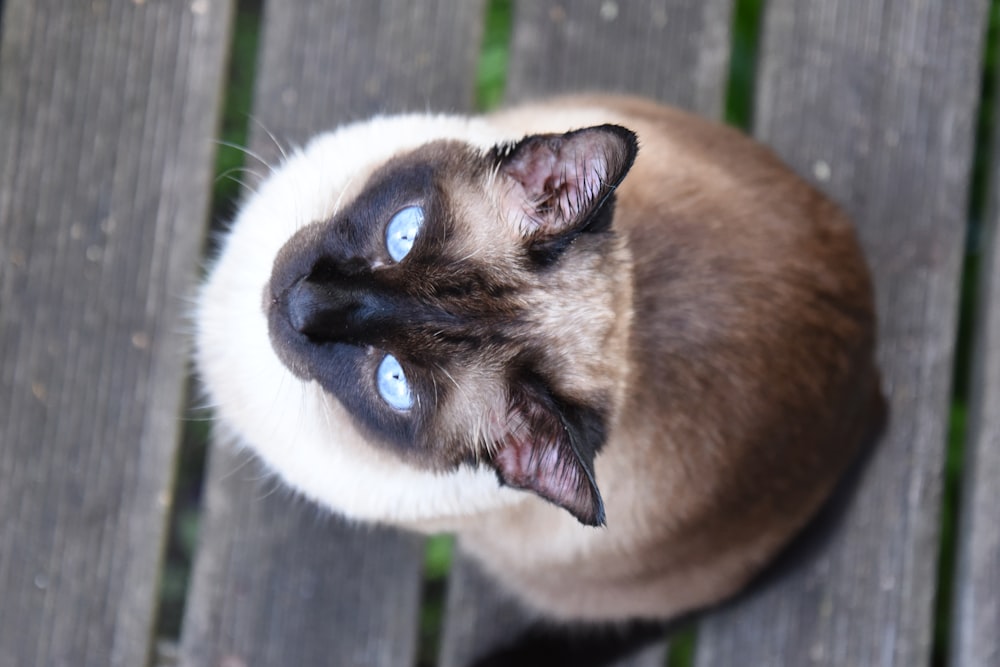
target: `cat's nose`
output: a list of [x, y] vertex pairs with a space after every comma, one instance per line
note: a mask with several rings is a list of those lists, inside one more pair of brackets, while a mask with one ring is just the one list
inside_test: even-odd
[[326, 282], [315, 282], [303, 277], [286, 292], [284, 299], [288, 320], [295, 330], [313, 339], [332, 340], [348, 333], [353, 313], [358, 309], [359, 303], [351, 292]]
[[288, 322], [294, 330], [304, 335], [311, 341], [317, 343], [327, 342], [364, 343], [383, 335], [395, 327], [393, 323], [398, 315], [398, 306], [393, 298], [367, 286], [353, 283], [349, 280], [319, 280], [307, 276], [300, 279], [287, 290], [280, 301]]

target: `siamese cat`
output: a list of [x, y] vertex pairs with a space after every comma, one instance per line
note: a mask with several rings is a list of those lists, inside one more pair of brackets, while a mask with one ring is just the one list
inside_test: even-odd
[[195, 361], [219, 421], [293, 488], [346, 517], [425, 531], [454, 531], [467, 551], [528, 607], [560, 622], [665, 619], [723, 600], [742, 588], [816, 512], [880, 415], [881, 396], [874, 358], [875, 321], [870, 276], [850, 222], [835, 205], [792, 173], [771, 152], [731, 129], [641, 99], [595, 95], [550, 100], [479, 117], [419, 114], [379, 117], [320, 135], [274, 170], [242, 206], [199, 296]]

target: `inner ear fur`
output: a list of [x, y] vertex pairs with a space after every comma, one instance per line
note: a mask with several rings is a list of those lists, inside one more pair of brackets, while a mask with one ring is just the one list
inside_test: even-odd
[[519, 225], [522, 236], [542, 241], [583, 231], [589, 222], [609, 198], [633, 164], [638, 150], [637, 135], [624, 127], [608, 124], [576, 130], [562, 134], [541, 134], [528, 136], [516, 143], [497, 146], [492, 150], [493, 158], [499, 162], [499, 170], [511, 188], [506, 204], [509, 208], [508, 213]]
[[597, 410], [555, 397], [536, 381], [524, 381], [511, 390], [506, 418], [491, 461], [501, 484], [530, 491], [568, 511], [583, 524], [591, 526], [606, 525], [603, 500], [595, 480], [594, 457], [606, 440], [606, 419]]

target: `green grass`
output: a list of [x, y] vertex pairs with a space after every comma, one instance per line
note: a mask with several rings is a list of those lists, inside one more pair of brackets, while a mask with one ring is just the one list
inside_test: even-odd
[[217, 150], [215, 170], [216, 176], [213, 192], [213, 220], [218, 221], [232, 216], [241, 191], [241, 170], [244, 166], [245, 152], [240, 148], [248, 145], [248, 124], [252, 107], [253, 87], [259, 38], [261, 7], [262, 0], [240, 0], [237, 7], [228, 76], [228, 82], [220, 129], [220, 143]]
[[437, 662], [440, 637], [444, 614], [447, 579], [453, 561], [454, 539], [447, 535], [438, 535], [427, 539], [425, 551], [424, 574], [418, 648], [418, 667], [433, 667]]
[[726, 93], [725, 122], [749, 132], [752, 127], [753, 97], [756, 57], [759, 29], [763, 7], [763, 0], [736, 0], [733, 13], [731, 47], [732, 51], [728, 84]]
[[987, 194], [990, 175], [990, 160], [993, 141], [998, 60], [1000, 53], [1000, 0], [991, 0], [981, 83], [981, 97], [976, 129], [974, 162], [968, 204], [968, 222], [966, 254], [962, 272], [958, 327], [952, 379], [952, 399], [949, 422], [947, 450], [944, 471], [939, 547], [938, 577], [932, 657], [934, 667], [942, 667], [948, 663], [956, 556], [956, 542], [964, 461], [964, 448], [967, 437], [968, 394], [971, 376], [973, 336], [975, 322], [981, 252], [981, 228], [987, 212]]
[[670, 636], [669, 650], [667, 658], [667, 667], [691, 667], [694, 663], [695, 654], [697, 643], [697, 629], [695, 624], [692, 623], [685, 626]]
[[488, 111], [501, 105], [504, 93], [507, 71], [509, 44], [513, 15], [512, 0], [490, 0], [487, 6], [483, 40], [477, 71], [476, 88], [476, 107], [481, 111]]
[[208, 438], [209, 424], [206, 413], [189, 408], [184, 421], [176, 480], [173, 493], [174, 501], [171, 507], [164, 564], [161, 575], [156, 629], [158, 637], [179, 637], [196, 544], [200, 517], [201, 494]]

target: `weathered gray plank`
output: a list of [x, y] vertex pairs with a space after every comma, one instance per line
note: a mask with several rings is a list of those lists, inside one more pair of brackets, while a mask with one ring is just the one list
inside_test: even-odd
[[193, 665], [261, 665], [410, 665], [415, 647], [422, 559], [419, 539], [393, 532], [371, 528], [350, 528], [339, 519], [293, 495], [277, 480], [263, 473], [257, 462], [218, 446], [212, 451], [206, 498], [207, 511], [184, 626], [181, 664]]
[[467, 667], [473, 659], [480, 657], [505, 644], [531, 625], [532, 616], [519, 602], [508, 595], [467, 556], [456, 549], [456, 557], [449, 574], [445, 622], [441, 643], [439, 663], [440, 667]]
[[[211, 454], [206, 515], [184, 627], [182, 649], [185, 665], [217, 664], [226, 658], [250, 665], [405, 665], [414, 657], [423, 554], [421, 540], [385, 530], [351, 527], [330, 518], [318, 518], [319, 510], [283, 492], [271, 493], [278, 481], [258, 482], [259, 475], [242, 472], [245, 459], [226, 447], [216, 447]], [[373, 2], [281, 0], [266, 5], [254, 109], [255, 129], [250, 148], [272, 160], [279, 154], [263, 127], [283, 143], [300, 141], [337, 123], [381, 111], [468, 108], [473, 97], [473, 76], [481, 30], [482, 2], [445, 1], [412, 3], [401, 0]]]
[[721, 117], [728, 70], [732, 0], [704, 0], [700, 3], [681, 0], [564, 0], [517, 3], [509, 66], [507, 97], [511, 100], [534, 98], [567, 91], [604, 90], [634, 93], [673, 103], [711, 117]]
[[996, 508], [1000, 505], [1000, 390], [1000, 236], [997, 232], [1000, 221], [1000, 134], [996, 134], [993, 149], [993, 167], [988, 212], [984, 222], [983, 255], [973, 358], [967, 445], [958, 540], [958, 563], [953, 610], [952, 641], [952, 666], [957, 667], [991, 667], [1000, 663], [1000, 519]]
[[[474, 659], [482, 657], [501, 647], [532, 626], [534, 615], [515, 599], [505, 592], [468, 557], [459, 552], [449, 577], [446, 625], [441, 644], [440, 667], [468, 667]], [[661, 667], [665, 664], [667, 647], [665, 642], [660, 642], [616, 663], [616, 667]]]
[[698, 665], [717, 667], [729, 665], [927, 665], [930, 653], [941, 481], [967, 193], [986, 2], [906, 2], [899, 0], [774, 0], [767, 5], [757, 98], [757, 135], [770, 144], [799, 171], [843, 203], [857, 221], [874, 270], [880, 323], [880, 361], [890, 401], [890, 425], [861, 479], [843, 525], [826, 549], [813, 553], [788, 576], [706, 622], [699, 633]]
[[301, 0], [289, 3], [272, 1], [265, 7], [263, 47], [255, 97], [255, 116], [279, 138], [301, 142], [318, 131], [349, 120], [368, 117], [377, 112], [412, 111], [466, 111], [471, 107], [474, 95], [474, 76], [482, 30], [483, 1], [436, 0], [417, 4], [401, 0], [312, 2]]
[[642, 650], [632, 657], [619, 661], [615, 667], [663, 667], [667, 664], [668, 646], [667, 642], [662, 642], [650, 646]]
[[[731, 0], [708, 0], [699, 4], [678, 0], [644, 0], [640, 2], [604, 2], [597, 0], [574, 0], [558, 2], [517, 3], [515, 10], [506, 95], [512, 102], [561, 92], [585, 90], [609, 90], [642, 94], [695, 110], [710, 117], [721, 117], [728, 70]], [[516, 604], [496, 593], [495, 584], [462, 562], [450, 579], [442, 656], [443, 667], [458, 667], [488, 647], [503, 645], [531, 623]], [[665, 645], [660, 645], [623, 664], [631, 667], [664, 664]]]
[[232, 2], [146, 3], [124, 0], [64, 3], [58, 0], [10, 0], [4, 3], [0, 49], [0, 601], [0, 665], [142, 665], [149, 654], [185, 364], [180, 314], [198, 256], [211, 181], [212, 135], [217, 114]]

